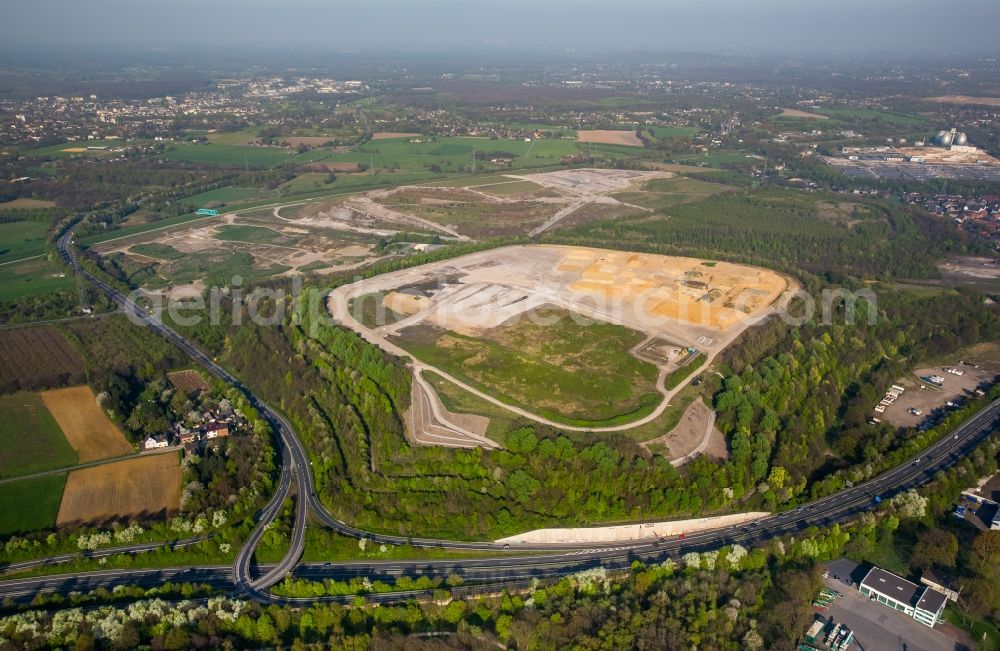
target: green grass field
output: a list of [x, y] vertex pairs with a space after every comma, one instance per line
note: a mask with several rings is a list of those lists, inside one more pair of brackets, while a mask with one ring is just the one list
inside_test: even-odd
[[[558, 164], [562, 156], [575, 154], [579, 150], [574, 140], [546, 139], [527, 142], [521, 140], [460, 137], [441, 137], [416, 143], [401, 139], [368, 142], [355, 151], [330, 155], [326, 160], [332, 162], [356, 162], [380, 168], [411, 172], [426, 171], [430, 165], [436, 165], [444, 172], [458, 173], [463, 168], [471, 168], [473, 151], [484, 152], [501, 152], [516, 155], [511, 167], [519, 169]], [[479, 170], [497, 170], [499, 166], [488, 161], [479, 161], [475, 164]]]
[[[282, 194], [294, 194], [302, 192], [308, 192], [325, 189], [332, 186], [326, 182], [329, 178], [329, 173], [317, 172], [309, 172], [300, 174], [294, 178], [278, 187]], [[340, 178], [338, 175], [338, 182]]]
[[876, 120], [890, 123], [897, 126], [906, 127], [914, 127], [925, 124], [927, 120], [919, 116], [868, 108], [834, 108], [818, 107], [815, 112], [821, 115], [825, 115], [831, 118], [846, 121], [865, 121]]
[[628, 351], [645, 338], [642, 333], [609, 323], [578, 324], [566, 310], [548, 308], [536, 311], [546, 322], [533, 323], [528, 319], [489, 330], [474, 338], [424, 324], [405, 329], [393, 340], [422, 361], [440, 368], [509, 404], [522, 406], [559, 422], [590, 425], [628, 422], [648, 413], [660, 400], [655, 388], [656, 367], [632, 356]]
[[172, 284], [184, 284], [203, 279], [207, 286], [232, 286], [234, 276], [239, 275], [245, 284], [287, 271], [289, 267], [281, 265], [262, 266], [257, 264], [252, 255], [243, 251], [210, 250], [201, 252], [198, 256], [191, 256], [159, 266], [158, 274]]
[[64, 157], [79, 156], [100, 157], [112, 155], [108, 150], [92, 150], [81, 152], [64, 151], [70, 149], [93, 147], [126, 147], [136, 144], [140, 141], [128, 142], [120, 140], [97, 140], [91, 141], [69, 142], [23, 150], [23, 154], [29, 157]]
[[233, 202], [238, 202], [251, 200], [260, 198], [268, 194], [267, 190], [260, 188], [255, 188], [233, 187], [230, 186], [213, 190], [185, 198], [180, 202], [187, 206], [194, 208], [205, 207], [211, 204], [227, 204]]
[[0, 301], [14, 300], [25, 297], [39, 295], [75, 287], [75, 281], [72, 275], [68, 275], [60, 268], [50, 262], [44, 257], [0, 265]]
[[257, 244], [268, 244], [288, 246], [292, 245], [297, 241], [295, 237], [283, 234], [270, 228], [255, 226], [228, 224], [220, 227], [214, 237], [219, 240]]
[[652, 132], [655, 137], [659, 139], [663, 139], [683, 137], [689, 137], [698, 134], [700, 130], [694, 127], [674, 126], [648, 126], [643, 129]]
[[188, 143], [174, 143], [161, 154], [162, 158], [171, 161], [181, 161], [228, 167], [238, 167], [247, 166], [257, 168], [273, 167], [287, 163], [302, 163], [329, 158], [329, 152], [321, 150], [313, 150], [300, 155], [281, 147], [262, 147], [205, 143], [200, 144]]
[[35, 256], [44, 252], [46, 237], [48, 226], [44, 221], [18, 221], [7, 223], [0, 223], [0, 263], [8, 262]]
[[78, 463], [78, 455], [68, 442], [51, 414], [46, 408], [37, 394], [28, 392], [0, 396], [0, 447], [4, 452], [0, 457], [0, 479], [20, 476], [51, 469], [70, 466]]
[[169, 245], [153, 242], [155, 243], [142, 243], [134, 245], [129, 248], [129, 252], [145, 256], [168, 261], [182, 258], [185, 254], [181, 252]]
[[728, 190], [728, 186], [716, 183], [711, 183], [683, 176], [675, 176], [671, 178], [654, 179], [644, 184], [639, 191], [620, 192], [612, 195], [617, 199], [623, 202], [641, 206], [656, 211], [660, 211], [680, 204], [703, 199]]
[[66, 474], [53, 475], [0, 484], [0, 537], [54, 527], [66, 479]]
[[691, 165], [719, 166], [724, 163], [745, 161], [747, 157], [745, 153], [741, 152], [729, 152], [720, 151], [712, 153], [684, 155], [672, 157], [676, 162]]

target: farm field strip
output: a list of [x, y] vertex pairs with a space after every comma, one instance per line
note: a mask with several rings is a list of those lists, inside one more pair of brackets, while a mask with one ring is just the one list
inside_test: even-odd
[[86, 381], [86, 372], [82, 357], [70, 344], [58, 329], [51, 325], [0, 330], [0, 392], [10, 392], [20, 389], [36, 389]]
[[69, 474], [56, 521], [59, 526], [74, 524], [101, 524], [113, 520], [142, 519], [166, 516], [179, 510], [181, 491], [181, 477], [180, 454], [169, 454], [148, 455], [74, 471]]
[[80, 462], [87, 462], [132, 453], [133, 448], [99, 406], [95, 396], [89, 386], [79, 386], [41, 392], [40, 396], [46, 407], [53, 416], [69, 442], [77, 452]]

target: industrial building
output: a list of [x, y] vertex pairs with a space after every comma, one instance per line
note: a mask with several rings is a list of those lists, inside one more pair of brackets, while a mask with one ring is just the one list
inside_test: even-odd
[[926, 626], [933, 627], [942, 620], [944, 609], [949, 597], [927, 586], [919, 586], [890, 572], [874, 566], [866, 575], [859, 585], [859, 591], [863, 595], [906, 614]]

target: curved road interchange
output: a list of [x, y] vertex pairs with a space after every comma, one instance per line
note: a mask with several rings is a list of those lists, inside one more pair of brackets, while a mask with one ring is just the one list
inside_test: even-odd
[[[286, 577], [347, 580], [362, 576], [380, 581], [402, 576], [458, 576], [481, 585], [519, 583], [535, 578], [557, 577], [597, 566], [626, 570], [634, 561], [657, 562], [692, 551], [706, 551], [736, 543], [749, 546], [774, 537], [847, 520], [874, 506], [877, 496], [884, 498], [927, 482], [937, 473], [951, 466], [997, 429], [1000, 412], [1000, 399], [994, 401], [912, 459], [870, 480], [786, 512], [771, 515], [749, 525], [736, 525], [675, 538], [586, 545], [565, 543], [516, 545], [517, 551], [546, 552], [527, 555], [505, 554], [491, 557], [432, 559], [414, 561], [384, 560], [300, 564], [308, 516], [340, 534], [382, 544], [463, 550], [502, 551], [511, 546], [492, 542], [474, 542], [384, 535], [357, 529], [335, 518], [317, 498], [307, 454], [288, 421], [256, 396], [248, 387], [183, 337], [148, 314], [119, 291], [82, 267], [71, 252], [72, 226], [57, 241], [58, 250], [67, 263], [124, 310], [180, 348], [213, 375], [239, 389], [276, 431], [281, 453], [281, 471], [274, 495], [257, 515], [257, 525], [239, 552], [232, 567], [221, 566], [101, 571], [0, 581], [0, 597], [26, 601], [41, 591], [78, 591], [123, 584], [151, 586], [170, 581], [205, 583], [221, 588], [234, 585], [237, 593], [267, 602], [307, 603], [321, 600], [350, 602], [355, 596], [290, 598], [273, 595], [268, 589]], [[277, 564], [260, 566], [255, 577], [252, 557], [268, 526], [277, 518], [294, 485], [296, 494], [294, 520], [288, 552]], [[366, 595], [370, 601], [385, 603], [430, 595], [432, 591], [399, 591]], [[75, 554], [0, 567], [0, 571], [17, 571], [81, 557]], [[149, 544], [95, 551], [94, 557], [117, 553], [137, 553], [153, 547]], [[472, 585], [450, 590], [455, 596], [478, 589]]]

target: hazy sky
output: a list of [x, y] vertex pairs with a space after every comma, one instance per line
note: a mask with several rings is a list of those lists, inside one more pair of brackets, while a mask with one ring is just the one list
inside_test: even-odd
[[6, 0], [0, 15], [0, 43], [7, 48], [23, 45], [46, 47], [176, 48], [198, 44], [200, 48], [346, 50], [449, 50], [486, 47], [571, 49], [597, 51], [637, 48], [668, 51], [774, 53], [885, 52], [940, 54], [949, 52], [1000, 53], [1000, 0], [491, 0], [283, 0]]

